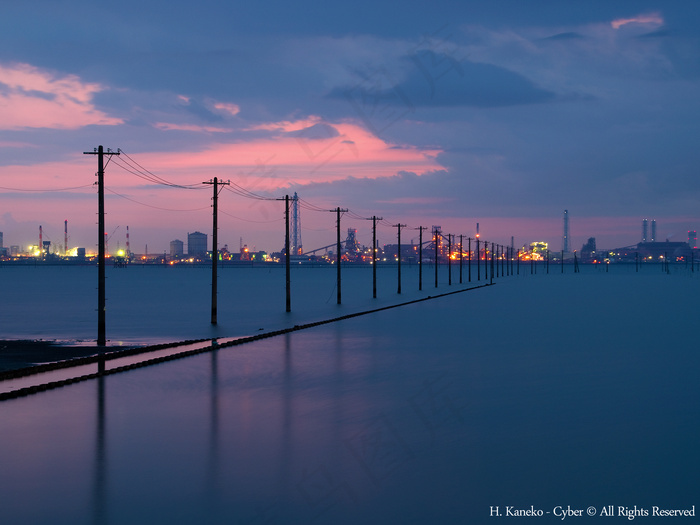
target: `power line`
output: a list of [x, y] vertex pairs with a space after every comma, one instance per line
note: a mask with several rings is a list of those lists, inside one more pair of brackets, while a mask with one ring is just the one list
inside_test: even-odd
[[262, 221], [251, 220], [242, 218], [223, 211], [223, 210], [219, 209], [219, 213], [221, 213], [237, 220], [254, 223], [269, 223], [280, 222], [284, 220], [284, 218]]
[[209, 206], [191, 209], [173, 209], [160, 207], [147, 204], [126, 196], [106, 187], [105, 189], [111, 193], [115, 195], [140, 205], [147, 207], [164, 211], [181, 212], [200, 211], [208, 208]]
[[[119, 159], [131, 169], [127, 169], [131, 173], [157, 184], [186, 189], [204, 189], [203, 187], [195, 184], [187, 185], [175, 184], [156, 174], [145, 168], [121, 149], [117, 150], [128, 160]], [[116, 165], [120, 163], [115, 161]], [[125, 167], [120, 165], [124, 169], [126, 169]]]
[[275, 198], [270, 197], [266, 197], [257, 194], [231, 181], [230, 186], [225, 187], [225, 189], [233, 193], [243, 197], [252, 199], [257, 200], [262, 200], [269, 201], [278, 200]]
[[53, 192], [70, 191], [72, 190], [86, 188], [96, 186], [93, 183], [79, 186], [62, 188], [40, 189], [18, 188], [4, 187], [0, 186], [0, 189], [5, 190], [11, 191], [26, 192]]

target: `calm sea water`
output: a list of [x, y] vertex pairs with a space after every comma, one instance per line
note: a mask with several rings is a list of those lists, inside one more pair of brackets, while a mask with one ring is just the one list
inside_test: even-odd
[[[576, 509], [608, 506], [687, 508], [698, 504], [696, 485], [700, 456], [696, 443], [700, 431], [698, 374], [700, 364], [693, 324], [699, 280], [691, 276], [590, 275], [504, 281], [496, 286], [403, 307], [216, 352], [94, 380], [0, 404], [0, 503], [3, 524], [86, 523], [113, 524], [355, 524], [494, 523], [490, 507], [552, 510], [559, 505]], [[536, 520], [547, 522], [561, 521], [550, 514]], [[625, 517], [605, 521], [628, 522]]]

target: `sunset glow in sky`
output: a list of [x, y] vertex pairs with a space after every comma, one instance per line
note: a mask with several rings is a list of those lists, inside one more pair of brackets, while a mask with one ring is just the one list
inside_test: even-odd
[[[181, 1], [125, 2], [100, 6], [81, 0], [60, 3], [43, 1], [5, 6], [0, 24], [0, 224], [5, 246], [37, 244], [39, 224], [52, 243], [63, 243], [63, 220], [69, 220], [70, 245], [93, 249], [96, 243], [96, 156], [82, 154], [100, 145], [129, 155], [111, 158], [106, 170], [109, 250], [123, 243], [129, 225], [133, 252], [166, 252], [170, 242], [196, 230], [211, 234], [211, 187], [201, 183], [218, 176], [266, 200], [221, 192], [220, 241], [236, 251], [240, 242], [273, 252], [283, 247], [283, 204], [275, 200], [295, 192], [318, 211], [302, 209], [302, 241], [307, 251], [334, 242], [334, 207], [350, 208], [341, 228], [357, 228], [360, 243], [371, 243], [370, 222], [356, 218], [377, 215], [411, 227], [441, 225], [445, 233], [472, 235], [479, 221], [482, 237], [501, 243], [543, 241], [560, 250], [563, 209], [569, 209], [573, 249], [594, 236], [602, 249], [639, 243], [642, 218], [656, 219], [659, 239], [685, 240], [687, 231], [700, 229], [698, 159], [700, 68], [700, 39], [697, 10], [691, 1], [593, 1], [581, 6], [546, 0], [534, 2], [406, 2], [400, 7], [361, 1], [350, 6], [315, 2], [250, 4], [206, 0], [194, 6]], [[182, 188], [156, 184], [134, 173], [132, 161], [156, 176]], [[395, 243], [396, 230], [382, 225], [379, 243]]]

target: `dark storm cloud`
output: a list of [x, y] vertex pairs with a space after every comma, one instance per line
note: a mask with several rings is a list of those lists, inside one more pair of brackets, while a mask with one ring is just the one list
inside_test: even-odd
[[411, 65], [409, 78], [393, 86], [377, 86], [376, 78], [368, 77], [366, 81], [353, 86], [339, 87], [332, 90], [328, 97], [339, 99], [355, 99], [367, 101], [374, 101], [378, 104], [401, 106], [410, 109], [417, 107], [474, 107], [489, 108], [549, 102], [556, 98], [554, 93], [538, 87], [525, 76], [495, 65], [468, 61], [457, 61], [451, 56], [430, 51], [421, 51], [404, 60]]

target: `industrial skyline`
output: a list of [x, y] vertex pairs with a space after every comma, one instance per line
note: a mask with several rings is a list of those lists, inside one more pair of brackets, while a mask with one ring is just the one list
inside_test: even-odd
[[[226, 2], [206, 0], [194, 11], [179, 0], [96, 5], [80, 0], [37, 8], [25, 2], [6, 6], [0, 25], [0, 172], [0, 229], [18, 245], [34, 238], [40, 224], [53, 244], [61, 243], [63, 221], [69, 220], [72, 245], [95, 247], [95, 158], [82, 155], [99, 146], [124, 153], [110, 159], [105, 167], [106, 232], [123, 238], [126, 223], [132, 226], [133, 245], [166, 252], [170, 241], [193, 229], [208, 231], [211, 200], [203, 182], [217, 177], [235, 183], [220, 198], [222, 241], [233, 244], [242, 236], [268, 252], [279, 248], [284, 195], [303, 196], [303, 246], [319, 247], [333, 239], [333, 216], [326, 211], [342, 206], [360, 217], [382, 216], [391, 224], [407, 224], [407, 229], [440, 223], [446, 231], [468, 233], [480, 221], [485, 236], [507, 243], [507, 239], [547, 239], [555, 245], [561, 236], [561, 210], [571, 211], [570, 247], [575, 248], [594, 235], [601, 246], [622, 246], [638, 236], [640, 215], [658, 220], [657, 238], [681, 239], [697, 225], [700, 184], [695, 173], [700, 157], [693, 139], [698, 135], [700, 34], [697, 11], [689, 1], [588, 2], [585, 7], [546, 1], [529, 7], [518, 1], [413, 4], [396, 7], [362, 1], [351, 6], [251, 5], [242, 10]], [[108, 21], [97, 39], [88, 10]], [[344, 221], [365, 235], [361, 220], [346, 216]], [[393, 235], [389, 227], [377, 231], [380, 238]]]
[[[551, 253], [563, 252], [569, 254], [575, 252], [586, 253], [595, 252], [604, 253], [622, 249], [645, 246], [647, 251], [656, 244], [679, 245], [686, 244], [691, 249], [697, 249], [697, 230], [688, 230], [686, 239], [672, 241], [668, 239], [661, 240], [656, 238], [656, 219], [651, 220], [651, 234], [649, 234], [649, 219], [641, 219], [641, 234], [639, 239], [621, 246], [609, 247], [600, 245], [594, 236], [588, 238], [581, 248], [571, 247], [569, 235], [569, 211], [564, 209], [562, 221], [563, 231], [560, 251], [548, 240], [524, 239], [517, 244], [524, 251], [531, 250], [538, 252], [545, 249]], [[209, 234], [198, 231], [188, 232], [186, 236], [187, 243], [178, 238], [169, 241], [167, 250], [149, 250], [147, 243], [142, 251], [131, 249], [129, 226], [126, 226], [126, 236], [123, 245], [118, 238], [109, 250], [109, 242], [119, 228], [110, 235], [105, 234], [106, 249], [107, 255], [130, 258], [137, 254], [143, 256], [164, 256], [170, 260], [191, 258], [206, 259], [213, 249]], [[37, 243], [4, 245], [4, 232], [0, 232], [0, 256], [37, 256], [41, 254], [83, 257], [97, 252], [85, 248], [69, 245], [68, 223], [67, 219], [64, 223], [64, 242], [54, 244], [49, 240], [44, 240], [43, 226], [39, 225], [39, 238]], [[326, 252], [333, 253], [337, 242], [318, 247], [303, 249], [301, 242], [301, 213], [299, 209], [300, 198], [296, 193], [290, 199], [290, 252], [292, 256], [311, 255]], [[285, 252], [283, 238], [280, 249], [258, 249], [254, 243], [249, 247], [240, 236], [239, 250], [225, 241], [218, 246], [229, 259], [233, 255], [249, 261], [253, 253], [264, 254], [280, 254]], [[362, 243], [358, 237], [358, 229], [347, 227], [347, 236], [342, 243], [342, 251], [362, 260], [361, 254], [372, 246], [372, 242]], [[444, 237], [462, 238], [463, 242], [480, 239], [479, 223], [475, 223], [475, 235], [444, 232], [441, 226], [433, 226], [423, 231], [431, 231], [434, 239], [435, 231], [439, 232], [439, 242], [442, 257]], [[382, 240], [376, 239], [377, 248], [388, 248], [390, 253], [397, 253], [397, 239], [386, 235]], [[404, 237], [403, 249], [416, 246], [421, 236]], [[511, 236], [508, 247], [515, 251], [515, 237]], [[386, 226], [387, 222], [382, 219], [378, 223]], [[507, 246], [500, 239], [497, 244]], [[432, 242], [426, 238], [424, 244]], [[600, 250], [596, 250], [596, 246], [601, 246]]]

